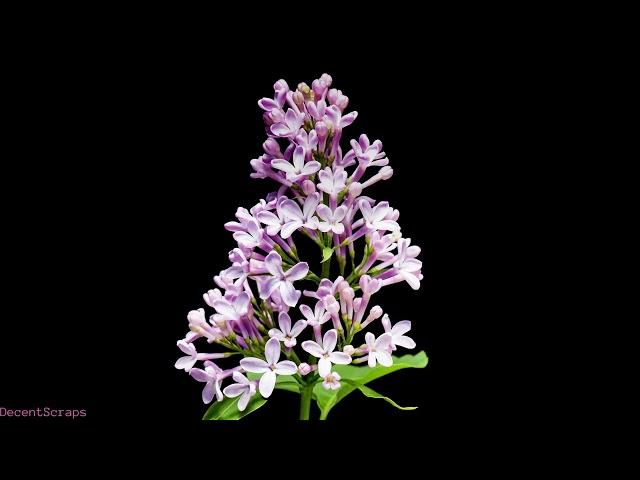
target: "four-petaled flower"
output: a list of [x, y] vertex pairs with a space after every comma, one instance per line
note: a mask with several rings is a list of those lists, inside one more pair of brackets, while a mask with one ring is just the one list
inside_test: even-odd
[[315, 306], [313, 313], [309, 306], [303, 304], [299, 308], [302, 313], [306, 319], [308, 325], [313, 326], [318, 326], [323, 324], [328, 321], [331, 317], [330, 313], [326, 311], [322, 303], [322, 301], [318, 301]]
[[237, 383], [227, 386], [224, 390], [224, 395], [231, 398], [240, 396], [237, 406], [239, 411], [244, 411], [251, 397], [256, 394], [256, 384], [245, 377], [241, 372], [235, 371], [233, 374], [233, 378]]
[[339, 169], [337, 171], [333, 171], [330, 167], [326, 167], [325, 169], [320, 171], [318, 175], [320, 182], [317, 186], [318, 189], [330, 195], [337, 195], [346, 187], [347, 173], [345, 170]]
[[205, 404], [211, 403], [215, 394], [215, 396], [219, 402], [224, 398], [220, 388], [221, 382], [220, 375], [224, 372], [219, 367], [212, 362], [206, 361], [204, 364], [205, 368], [204, 370], [196, 368], [192, 368], [190, 371], [190, 375], [199, 382], [204, 382], [205, 386], [202, 392], [202, 399]]
[[396, 350], [396, 346], [400, 346], [409, 349], [415, 348], [416, 344], [414, 340], [404, 334], [410, 330], [411, 330], [411, 321], [405, 320], [396, 323], [392, 328], [388, 314], [385, 314], [382, 319], [382, 323], [386, 333], [391, 334], [391, 344], [392, 350]]
[[255, 357], [246, 357], [241, 360], [240, 364], [245, 371], [253, 373], [262, 374], [259, 383], [259, 391], [264, 398], [268, 398], [272, 393], [275, 386], [277, 375], [292, 375], [297, 372], [297, 366], [292, 361], [286, 360], [278, 362], [280, 355], [280, 341], [276, 338], [272, 338], [265, 344], [265, 355], [266, 361]]
[[291, 348], [297, 344], [296, 337], [303, 331], [307, 324], [307, 322], [303, 320], [297, 321], [292, 328], [290, 316], [284, 312], [280, 312], [278, 322], [281, 329], [274, 328], [268, 331], [269, 336], [283, 342], [285, 346]]
[[284, 118], [284, 122], [273, 124], [270, 129], [273, 134], [279, 137], [285, 137], [292, 138], [297, 135], [304, 121], [304, 113], [297, 113], [292, 109], [288, 109]]
[[339, 389], [341, 385], [340, 381], [341, 377], [337, 372], [330, 372], [323, 378], [323, 382], [322, 384], [323, 388], [328, 389], [334, 390]]
[[233, 233], [233, 237], [238, 243], [242, 247], [249, 249], [253, 249], [261, 243], [263, 230], [259, 226], [257, 222], [251, 219], [246, 226], [246, 231], [237, 231]]
[[286, 200], [281, 204], [281, 208], [285, 217], [287, 218], [286, 223], [282, 226], [281, 235], [283, 239], [287, 239], [299, 228], [304, 227], [313, 230], [318, 229], [318, 218], [313, 216], [320, 201], [320, 197], [318, 193], [312, 193], [306, 198], [302, 208], [295, 202], [291, 200]]
[[315, 357], [319, 358], [318, 365], [318, 372], [321, 377], [325, 377], [331, 370], [331, 364], [338, 364], [345, 365], [351, 363], [352, 357], [342, 352], [334, 352], [337, 342], [337, 329], [331, 329], [325, 333], [322, 343], [322, 346], [313, 341], [306, 341], [301, 344], [303, 349]]
[[342, 234], [345, 230], [344, 226], [341, 222], [345, 217], [348, 209], [344, 206], [339, 206], [333, 211], [327, 206], [321, 203], [317, 208], [318, 216], [324, 221], [320, 221], [318, 225], [318, 229], [323, 232], [327, 232], [331, 231], [336, 234]]
[[359, 206], [365, 221], [365, 225], [371, 230], [384, 230], [395, 231], [400, 230], [399, 224], [393, 220], [386, 220], [387, 215], [391, 214], [394, 211], [389, 206], [388, 202], [381, 202], [373, 208], [365, 199], [359, 202]]
[[213, 307], [218, 313], [214, 315], [214, 319], [216, 322], [229, 321], [237, 321], [248, 313], [250, 298], [246, 292], [241, 292], [232, 302], [224, 298], [222, 298], [213, 302]]
[[278, 290], [282, 299], [287, 305], [292, 307], [296, 305], [301, 295], [300, 291], [295, 289], [292, 282], [305, 278], [309, 270], [308, 264], [305, 262], [298, 263], [285, 272], [282, 267], [282, 259], [277, 252], [273, 251], [264, 259], [264, 264], [270, 274], [272, 275], [259, 284], [260, 294], [261, 298], [265, 300], [271, 296], [276, 289]]
[[414, 245], [410, 246], [411, 238], [398, 240], [398, 254], [397, 259], [393, 265], [401, 277], [415, 290], [419, 289], [421, 276], [420, 271], [423, 263], [415, 258], [420, 252], [420, 248]]
[[280, 170], [286, 172], [286, 178], [291, 181], [297, 181], [302, 177], [311, 175], [317, 172], [321, 167], [320, 163], [314, 160], [305, 163], [305, 152], [303, 146], [297, 146], [293, 153], [293, 162], [291, 163], [283, 159], [275, 159], [271, 162], [272, 167]]
[[383, 366], [388, 367], [392, 366], [393, 362], [392, 358], [389, 352], [391, 348], [391, 343], [392, 339], [391, 334], [386, 333], [375, 339], [374, 333], [366, 332], [365, 339], [368, 351], [368, 366], [374, 368], [378, 362]]
[[357, 143], [354, 139], [350, 142], [354, 152], [355, 157], [362, 163], [367, 166], [383, 166], [388, 164], [389, 162], [382, 151], [382, 144], [379, 140], [375, 140], [371, 145], [366, 134], [361, 134]]

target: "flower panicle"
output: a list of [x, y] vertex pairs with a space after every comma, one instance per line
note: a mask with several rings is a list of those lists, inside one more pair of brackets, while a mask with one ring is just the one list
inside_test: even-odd
[[[326, 73], [309, 85], [301, 82], [293, 91], [284, 79], [274, 83], [274, 95], [260, 100], [267, 137], [263, 144], [263, 154], [250, 162], [253, 171], [250, 177], [275, 181], [277, 189], [249, 209], [238, 207], [234, 220], [224, 224], [238, 245], [228, 255], [230, 265], [213, 278], [216, 287], [203, 294], [205, 307], [190, 311], [187, 316], [189, 331], [176, 345], [185, 354], [174, 365], [205, 385], [202, 394], [203, 403], [238, 397], [238, 410], [244, 410], [255, 394], [268, 399], [275, 387], [278, 376], [293, 376], [300, 385], [322, 384], [323, 388], [334, 390], [341, 387], [340, 376], [334, 365], [363, 364], [363, 368], [393, 365], [392, 353], [398, 348], [415, 348], [415, 342], [405, 334], [411, 329], [411, 322], [406, 319], [393, 325], [380, 306], [371, 304], [372, 297], [385, 286], [402, 282], [417, 290], [423, 277], [421, 271], [420, 248], [402, 236], [398, 211], [386, 201], [378, 201], [364, 194], [377, 182], [389, 180], [394, 174], [380, 140], [371, 141], [364, 133], [356, 139], [343, 139], [344, 130], [356, 120], [357, 112], [347, 112], [349, 98], [332, 86], [334, 80]], [[312, 241], [318, 246], [322, 269], [320, 273], [312, 271], [308, 262], [298, 257], [298, 242]], [[221, 353], [201, 353], [195, 348], [201, 349], [208, 344], [220, 347]], [[215, 363], [230, 362], [240, 356], [239, 361], [225, 369]], [[341, 273], [335, 279], [330, 277], [331, 265]], [[363, 330], [380, 325], [380, 335]], [[223, 388], [223, 382], [234, 381]]]

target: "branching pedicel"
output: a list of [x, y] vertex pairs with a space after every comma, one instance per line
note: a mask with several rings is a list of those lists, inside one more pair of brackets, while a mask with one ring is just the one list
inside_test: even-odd
[[[397, 210], [362, 194], [370, 186], [393, 175], [379, 139], [371, 143], [365, 134], [350, 142], [351, 148], [343, 155], [340, 143], [344, 129], [355, 120], [358, 112], [344, 113], [349, 100], [340, 90], [330, 89], [332, 78], [325, 73], [310, 86], [302, 82], [293, 92], [283, 79], [274, 84], [275, 98], [262, 98], [258, 103], [262, 109], [268, 137], [263, 146], [265, 154], [251, 161], [253, 178], [273, 179], [280, 188], [249, 210], [238, 208], [235, 221], [224, 224], [239, 245], [228, 254], [232, 265], [214, 278], [218, 287], [204, 294], [204, 302], [216, 311], [208, 319], [203, 308], [188, 313], [190, 333], [176, 344], [186, 354], [174, 364], [205, 384], [201, 397], [206, 404], [213, 402], [204, 419], [238, 419], [264, 405], [275, 388], [301, 394], [300, 419], [308, 419], [311, 400], [316, 400], [323, 420], [336, 403], [356, 389], [368, 397], [383, 399], [403, 409], [365, 385], [372, 380], [402, 368], [426, 367], [426, 354], [391, 356], [399, 348], [413, 349], [416, 343], [406, 335], [412, 322], [404, 320], [393, 325], [380, 306], [370, 306], [372, 296], [386, 285], [405, 281], [414, 289], [420, 288], [421, 273], [420, 248], [401, 236]], [[320, 248], [322, 270], [319, 276], [298, 258], [297, 241], [313, 241]], [[194, 343], [198, 338], [225, 348], [226, 353], [199, 353]], [[241, 355], [235, 367], [223, 368], [212, 361]], [[335, 279], [328, 278], [332, 261], [341, 274]], [[303, 281], [316, 288], [302, 292], [295, 286]], [[380, 317], [380, 335], [364, 329], [376, 326]], [[363, 253], [356, 252], [355, 242], [364, 244]]]

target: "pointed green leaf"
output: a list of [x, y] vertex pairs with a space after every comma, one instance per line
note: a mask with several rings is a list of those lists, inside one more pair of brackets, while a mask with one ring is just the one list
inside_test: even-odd
[[399, 405], [391, 399], [383, 395], [364, 385], [357, 384], [357, 383], [350, 380], [342, 380], [345, 382], [355, 387], [361, 391], [365, 396], [371, 398], [382, 399], [389, 403], [395, 407], [401, 410], [414, 410], [418, 407], [403, 407]]
[[[405, 355], [401, 357], [393, 357], [394, 362], [391, 367], [385, 367], [378, 365], [373, 368], [367, 366], [343, 365], [335, 365], [334, 370], [339, 373], [342, 379], [351, 380], [360, 385], [364, 385], [376, 379], [402, 369], [409, 368], [425, 368], [428, 362], [428, 359], [424, 351], [414, 355]], [[345, 382], [338, 390], [325, 390], [320, 383], [315, 386], [314, 391], [314, 396], [321, 411], [321, 418], [326, 418], [331, 409], [344, 398], [358, 388]]]
[[328, 247], [324, 247], [322, 253], [322, 258], [321, 263], [324, 263], [330, 259], [333, 253], [333, 248]]
[[203, 420], [238, 420], [251, 413], [261, 407], [266, 403], [267, 399], [263, 398], [259, 393], [256, 393], [249, 402], [245, 410], [241, 412], [238, 410], [237, 405], [240, 397], [232, 398], [225, 397], [221, 402], [217, 401], [211, 405], [203, 416]]

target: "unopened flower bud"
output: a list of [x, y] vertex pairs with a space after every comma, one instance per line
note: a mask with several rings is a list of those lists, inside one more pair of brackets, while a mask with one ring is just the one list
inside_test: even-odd
[[310, 195], [316, 191], [316, 188], [315, 183], [309, 180], [305, 180], [302, 185], [303, 192], [307, 195]]
[[310, 373], [312, 370], [311, 366], [307, 363], [302, 362], [298, 367], [298, 372], [303, 376], [304, 376]]
[[293, 93], [292, 99], [293, 97], [293, 101], [298, 107], [298, 108], [302, 109], [304, 105], [304, 97], [303, 93], [298, 90]]
[[351, 199], [358, 197], [362, 192], [362, 184], [358, 182], [353, 182], [349, 187], [349, 195]]
[[346, 354], [351, 356], [355, 352], [355, 348], [351, 345], [345, 345], [343, 349], [343, 352]]
[[268, 154], [274, 157], [281, 158], [282, 155], [279, 144], [277, 142], [274, 138], [268, 138], [263, 144], [263, 150]]
[[388, 166], [383, 166], [378, 173], [381, 177], [383, 180], [387, 180], [391, 178], [393, 174], [393, 168], [392, 168]]
[[325, 73], [321, 75], [320, 80], [322, 82], [326, 85], [327, 89], [328, 88], [331, 86], [332, 82], [332, 78], [329, 74]]

